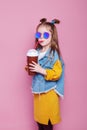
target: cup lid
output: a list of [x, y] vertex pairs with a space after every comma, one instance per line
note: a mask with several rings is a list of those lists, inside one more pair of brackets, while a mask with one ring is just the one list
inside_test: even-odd
[[27, 56], [38, 56], [38, 51], [34, 49], [30, 49], [29, 51], [28, 49]]

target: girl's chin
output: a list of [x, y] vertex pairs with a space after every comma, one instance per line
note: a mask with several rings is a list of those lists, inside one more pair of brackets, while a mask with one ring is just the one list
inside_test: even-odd
[[50, 43], [42, 42], [38, 44], [42, 45], [40, 46], [45, 46], [49, 44]]
[[38, 43], [42, 46], [46, 45], [46, 43], [42, 42], [40, 43]]
[[47, 46], [46, 44], [40, 44], [42, 47]]

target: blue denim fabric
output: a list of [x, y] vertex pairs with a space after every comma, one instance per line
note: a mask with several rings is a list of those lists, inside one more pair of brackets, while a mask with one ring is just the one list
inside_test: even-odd
[[[64, 94], [64, 64], [62, 60], [63, 59], [60, 59], [62, 64], [62, 67], [63, 71], [61, 76], [59, 80], [53, 81], [45, 80], [44, 76], [42, 74], [38, 73], [33, 77], [32, 86], [32, 92], [35, 93], [40, 94], [38, 93], [43, 93], [47, 92], [52, 89], [54, 89], [56, 93], [60, 95], [61, 96], [65, 95]], [[49, 49], [43, 58], [38, 61], [41, 66], [45, 69], [45, 68], [48, 69], [52, 69], [53, 66], [56, 61], [59, 60], [59, 57], [56, 51], [54, 51], [54, 52], [50, 54], [50, 49]]]

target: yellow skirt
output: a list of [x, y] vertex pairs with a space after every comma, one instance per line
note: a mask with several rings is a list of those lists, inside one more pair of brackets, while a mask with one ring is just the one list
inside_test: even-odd
[[46, 124], [47, 125], [49, 120], [51, 121], [51, 125], [52, 123], [53, 125], [59, 123], [61, 121], [60, 112], [59, 100], [59, 96], [53, 91], [55, 90], [52, 90], [46, 93], [40, 94], [34, 94], [34, 119], [37, 123], [38, 122], [42, 124]]

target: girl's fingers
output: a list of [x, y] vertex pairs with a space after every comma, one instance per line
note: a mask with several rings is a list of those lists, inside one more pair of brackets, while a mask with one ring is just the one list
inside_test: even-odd
[[36, 63], [33, 61], [31, 61], [33, 62], [28, 65], [32, 66], [36, 66], [38, 64]]
[[29, 66], [35, 67], [35, 65], [31, 63], [30, 62]]
[[34, 69], [34, 67], [29, 67], [29, 69]]
[[29, 67], [30, 71], [33, 71], [34, 73], [35, 69], [36, 68], [31, 67]]
[[37, 63], [33, 61], [31, 62], [36, 65]]
[[41, 68], [41, 66], [33, 61], [33, 62], [29, 64], [29, 67], [30, 71], [37, 72], [39, 72]]

